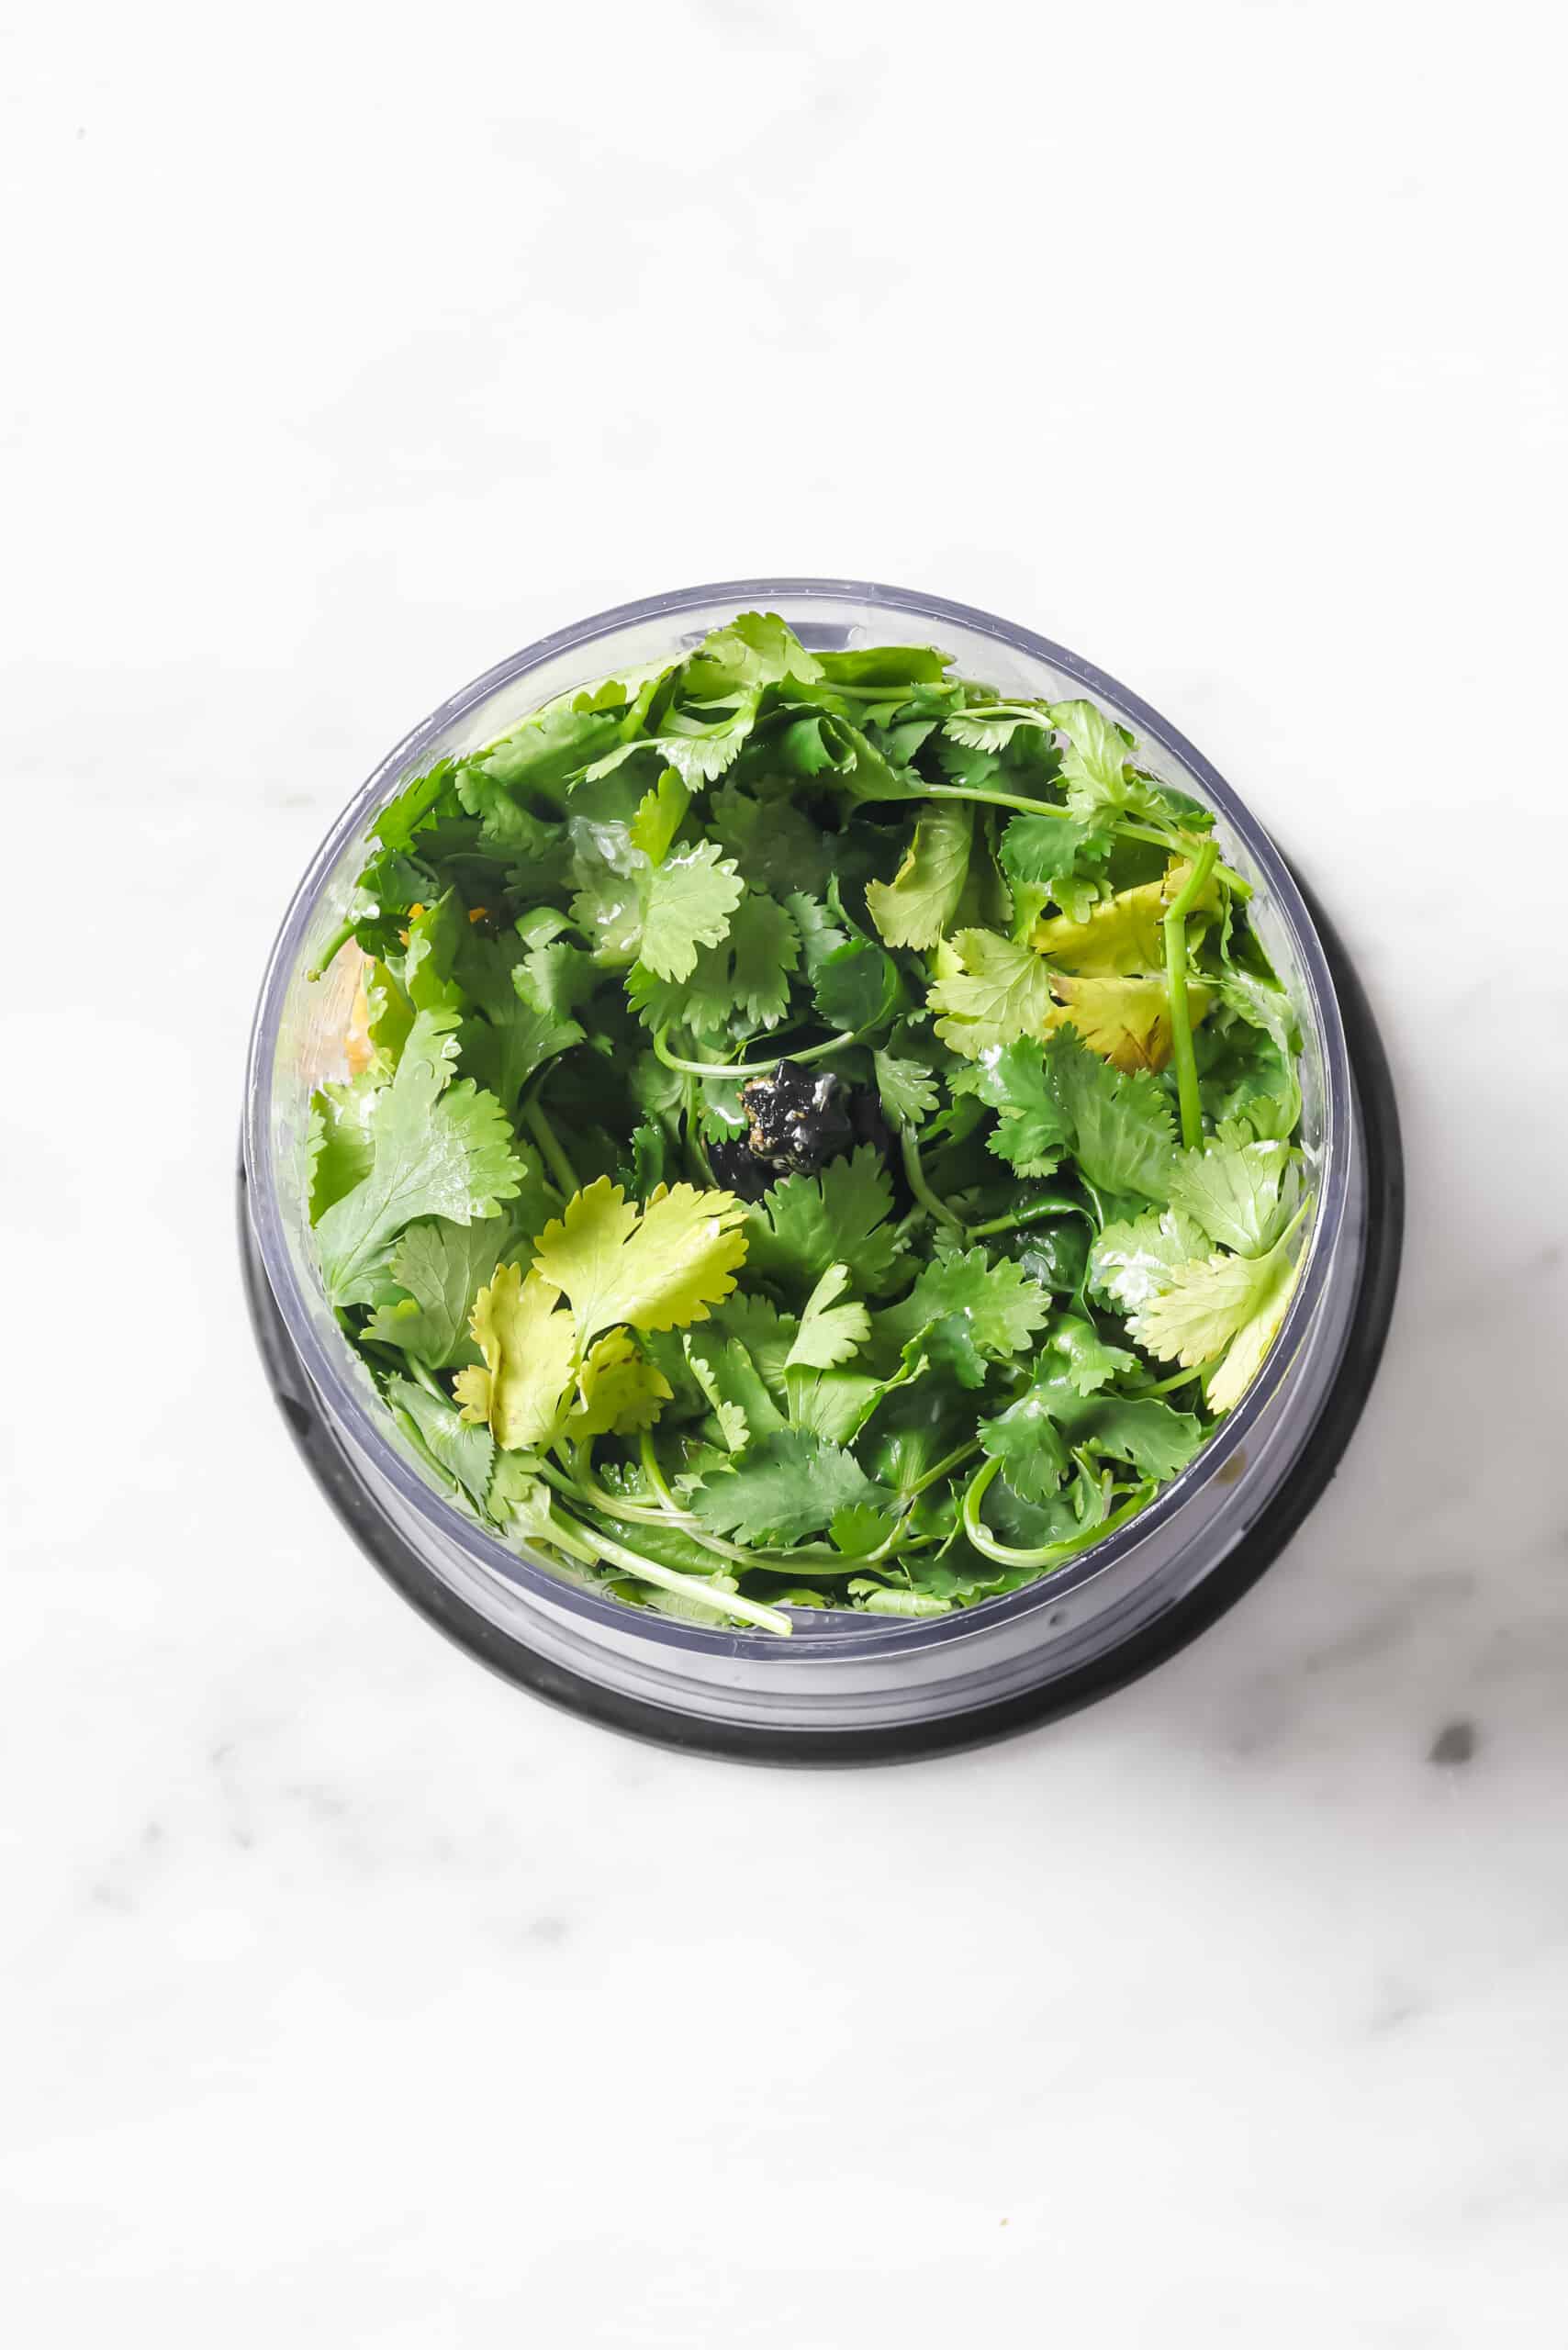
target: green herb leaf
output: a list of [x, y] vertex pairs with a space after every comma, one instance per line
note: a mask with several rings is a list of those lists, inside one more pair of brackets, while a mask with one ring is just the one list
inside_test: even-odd
[[758, 1545], [791, 1544], [822, 1528], [842, 1509], [889, 1505], [891, 1497], [869, 1479], [849, 1452], [808, 1432], [792, 1428], [776, 1432], [752, 1447], [734, 1469], [711, 1476], [691, 1496], [691, 1506], [709, 1529]]
[[447, 1011], [420, 1013], [414, 1022], [392, 1081], [377, 1094], [367, 1119], [371, 1162], [363, 1180], [327, 1208], [317, 1225], [318, 1245], [330, 1303], [340, 1308], [372, 1295], [365, 1284], [394, 1237], [409, 1223], [433, 1214], [462, 1225], [492, 1215], [521, 1190], [523, 1169], [512, 1149], [510, 1125], [498, 1102], [466, 1080], [452, 1084], [457, 1015]]
[[746, 1258], [747, 1234], [736, 1228], [743, 1214], [742, 1203], [722, 1190], [700, 1192], [684, 1183], [655, 1192], [643, 1210], [627, 1203], [620, 1188], [602, 1177], [568, 1202], [562, 1218], [546, 1225], [535, 1250], [535, 1267], [542, 1277], [567, 1295], [583, 1341], [618, 1323], [654, 1332], [705, 1319], [711, 1305], [732, 1292], [735, 1269]]
[[972, 835], [972, 810], [963, 802], [945, 802], [927, 809], [917, 821], [912, 843], [891, 884], [874, 883], [867, 890], [867, 907], [880, 935], [888, 946], [915, 948], [932, 948], [945, 933], [957, 912], [969, 867]]
[[899, 1243], [886, 1221], [894, 1204], [890, 1180], [878, 1152], [869, 1144], [823, 1168], [820, 1176], [793, 1175], [774, 1185], [760, 1203], [747, 1210], [750, 1270], [790, 1293], [805, 1297], [834, 1264], [849, 1264], [859, 1289], [873, 1295], [891, 1284], [900, 1259]]

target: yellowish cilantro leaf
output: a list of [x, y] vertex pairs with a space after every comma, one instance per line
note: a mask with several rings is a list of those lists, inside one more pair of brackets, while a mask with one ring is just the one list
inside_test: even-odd
[[577, 1399], [567, 1417], [565, 1433], [575, 1439], [610, 1433], [627, 1435], [653, 1427], [665, 1403], [673, 1399], [673, 1390], [661, 1372], [641, 1356], [629, 1332], [622, 1328], [608, 1331], [591, 1345], [577, 1371]]
[[538, 1272], [567, 1295], [583, 1341], [618, 1323], [657, 1333], [701, 1320], [734, 1287], [734, 1270], [745, 1259], [747, 1246], [741, 1203], [723, 1191], [658, 1186], [641, 1211], [604, 1176], [569, 1200], [563, 1217], [547, 1225], [535, 1251]]
[[1300, 1270], [1292, 1259], [1289, 1231], [1265, 1253], [1252, 1259], [1224, 1251], [1175, 1269], [1168, 1287], [1141, 1308], [1130, 1324], [1135, 1336], [1154, 1353], [1193, 1369], [1224, 1356], [1206, 1382], [1206, 1397], [1213, 1410], [1233, 1409], [1260, 1366], [1282, 1323]]
[[[1053, 1022], [1054, 1026], [1071, 1024], [1091, 1050], [1121, 1070], [1161, 1070], [1170, 1060], [1173, 1038], [1168, 983], [1159, 976], [1083, 978], [1058, 971], [1052, 987], [1064, 1001]], [[1186, 990], [1189, 1017], [1193, 1028], [1204, 1018], [1213, 1002], [1212, 990], [1191, 979]]]
[[468, 1421], [487, 1423], [498, 1444], [508, 1450], [531, 1450], [547, 1447], [560, 1435], [571, 1401], [573, 1378], [577, 1360], [577, 1337], [571, 1316], [559, 1309], [560, 1291], [532, 1268], [525, 1276], [518, 1264], [502, 1264], [476, 1300], [470, 1328], [486, 1367], [461, 1371], [454, 1387]]

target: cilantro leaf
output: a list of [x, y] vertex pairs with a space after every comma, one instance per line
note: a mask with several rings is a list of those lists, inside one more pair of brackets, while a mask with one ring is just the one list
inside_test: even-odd
[[655, 867], [662, 862], [681, 826], [690, 803], [690, 792], [678, 773], [667, 769], [642, 800], [628, 827], [631, 842]]
[[1288, 1231], [1264, 1254], [1251, 1258], [1223, 1252], [1176, 1268], [1167, 1287], [1140, 1308], [1131, 1323], [1135, 1336], [1154, 1353], [1193, 1369], [1224, 1356], [1206, 1382], [1207, 1401], [1215, 1412], [1233, 1409], [1260, 1367], [1282, 1321], [1299, 1273], [1299, 1265], [1291, 1259]]
[[834, 1263], [848, 1263], [861, 1290], [873, 1295], [891, 1284], [901, 1258], [898, 1241], [886, 1221], [893, 1206], [892, 1184], [877, 1149], [866, 1144], [847, 1158], [831, 1161], [816, 1178], [796, 1173], [773, 1185], [762, 1201], [747, 1210], [750, 1270], [792, 1292], [805, 1296]]
[[1116, 1069], [1090, 1051], [1069, 1027], [1053, 1037], [1046, 1051], [1055, 1093], [1073, 1129], [1075, 1155], [1086, 1178], [1099, 1188], [1121, 1197], [1135, 1193], [1162, 1203], [1168, 1199], [1174, 1155], [1174, 1121], [1170, 1101], [1148, 1073], [1130, 1075]]
[[825, 889], [833, 867], [827, 840], [807, 816], [787, 799], [775, 794], [761, 801], [733, 783], [725, 783], [711, 798], [710, 826], [751, 884], [776, 893], [804, 892], [814, 896]]
[[577, 1338], [571, 1316], [559, 1309], [560, 1291], [532, 1268], [525, 1276], [518, 1264], [501, 1264], [476, 1301], [470, 1327], [485, 1366], [460, 1371], [454, 1388], [468, 1422], [487, 1423], [498, 1443], [507, 1450], [533, 1450], [553, 1443], [565, 1425], [577, 1359]]
[[848, 941], [820, 962], [813, 978], [813, 1002], [823, 1022], [836, 1029], [859, 1032], [878, 1024], [885, 1009], [890, 1014], [898, 1002], [896, 968], [885, 951], [858, 936]]
[[1166, 1481], [1179, 1474], [1201, 1448], [1206, 1432], [1197, 1416], [1177, 1409], [1158, 1398], [1109, 1394], [1060, 1404], [1057, 1417], [1071, 1447], [1130, 1464], [1140, 1475]]
[[916, 822], [913, 841], [891, 883], [873, 882], [866, 891], [868, 911], [885, 944], [894, 946], [926, 948], [935, 946], [955, 916], [969, 868], [973, 824], [970, 808], [964, 802], [942, 802], [924, 810]]
[[847, 944], [847, 932], [835, 922], [829, 911], [816, 898], [799, 890], [784, 900], [800, 933], [808, 977], [814, 980], [826, 961]]
[[[1172, 1038], [1170, 1005], [1166, 979], [1153, 975], [1120, 978], [1081, 978], [1058, 971], [1052, 984], [1066, 1007], [1057, 1017], [1063, 1024], [1070, 1022], [1092, 1052], [1120, 1069], [1158, 1071], [1170, 1059]], [[1213, 999], [1207, 987], [1190, 979], [1187, 988], [1188, 1016], [1194, 1029], [1205, 1016]]]
[[1214, 1241], [1248, 1258], [1262, 1254], [1274, 1238], [1281, 1207], [1281, 1191], [1292, 1155], [1283, 1141], [1251, 1139], [1248, 1129], [1228, 1124], [1200, 1151], [1181, 1153], [1174, 1162], [1169, 1191], [1173, 1206], [1190, 1215]]
[[665, 1402], [673, 1400], [673, 1390], [661, 1372], [641, 1355], [628, 1331], [615, 1328], [598, 1338], [582, 1360], [577, 1374], [577, 1399], [567, 1416], [565, 1433], [574, 1440], [606, 1433], [626, 1435], [653, 1427]]
[[386, 1382], [386, 1393], [396, 1417], [420, 1450], [482, 1511], [485, 1507], [496, 1454], [495, 1443], [487, 1429], [468, 1424], [453, 1404], [430, 1393], [424, 1386], [396, 1375]]
[[776, 613], [741, 613], [722, 628], [710, 633], [686, 662], [684, 688], [696, 699], [715, 699], [733, 692], [791, 678], [809, 683], [823, 677], [823, 666]]
[[938, 1015], [935, 1033], [958, 1054], [972, 1059], [990, 1047], [999, 1047], [1024, 1036], [1043, 1036], [1052, 1026], [1055, 1011], [1049, 966], [1032, 947], [1017, 945], [989, 930], [961, 930], [950, 943], [950, 960], [928, 991], [928, 1004]]
[[642, 1210], [627, 1203], [621, 1189], [603, 1176], [568, 1201], [563, 1217], [547, 1225], [535, 1249], [535, 1266], [543, 1278], [566, 1294], [584, 1341], [614, 1324], [658, 1332], [705, 1319], [711, 1305], [729, 1294], [734, 1284], [734, 1269], [746, 1259], [747, 1235], [736, 1227], [744, 1213], [740, 1203], [722, 1190], [699, 1192], [686, 1184], [656, 1189]]
[[514, 1110], [525, 1084], [545, 1063], [583, 1041], [585, 1031], [576, 1020], [561, 1019], [523, 997], [522, 987], [532, 983], [521, 971], [516, 1001], [503, 1013], [493, 1017], [481, 1016], [464, 1022], [460, 1034], [464, 1062], [510, 1112]]
[[[394, 1346], [435, 1370], [476, 1363], [479, 1359], [470, 1336], [469, 1320], [479, 1292], [491, 1279], [498, 1261], [529, 1228], [515, 1202], [498, 1217], [464, 1225], [431, 1220], [409, 1225], [395, 1247], [390, 1262], [391, 1277], [406, 1294], [383, 1304], [364, 1330], [364, 1338]], [[540, 1224], [543, 1222], [543, 1185], [534, 1184], [532, 1207]]]
[[745, 1345], [723, 1340], [716, 1328], [703, 1328], [689, 1333], [683, 1345], [691, 1370], [718, 1418], [729, 1451], [739, 1452], [753, 1439], [785, 1426], [784, 1417]]
[[933, 1072], [922, 1062], [879, 1049], [872, 1056], [878, 1092], [889, 1122], [895, 1127], [918, 1127], [937, 1107], [940, 1097]]
[[849, 1452], [804, 1430], [788, 1428], [775, 1432], [751, 1447], [737, 1466], [707, 1478], [691, 1496], [691, 1507], [710, 1530], [760, 1545], [793, 1544], [823, 1527], [842, 1509], [889, 1505], [891, 1495], [868, 1477]]
[[1126, 813], [1155, 818], [1170, 815], [1170, 803], [1159, 787], [1131, 769], [1128, 758], [1132, 739], [1088, 700], [1078, 699], [1052, 706], [1048, 716], [1069, 744], [1061, 760], [1061, 779], [1070, 812], [1082, 821], [1092, 821], [1107, 813]]
[[1204, 1255], [1207, 1236], [1188, 1215], [1171, 1207], [1106, 1225], [1091, 1247], [1089, 1260], [1090, 1286], [1129, 1316], [1169, 1286], [1175, 1270]]
[[1003, 1047], [990, 1047], [969, 1067], [954, 1074], [953, 1091], [973, 1093], [1000, 1113], [1000, 1124], [988, 1139], [991, 1151], [1010, 1163], [1021, 1174], [1036, 1177], [1052, 1173], [1073, 1140], [1073, 1124], [1064, 1108], [1040, 1046], [1024, 1037]]
[[788, 1010], [790, 977], [800, 962], [800, 945], [791, 914], [766, 893], [749, 889], [738, 902], [723, 943], [700, 950], [689, 973], [681, 981], [659, 976], [639, 961], [626, 981], [631, 1004], [642, 1021], [653, 1030], [683, 1025], [699, 1036], [716, 1036], [731, 1026], [745, 1032], [777, 1024]]
[[1077, 1396], [1089, 1396], [1103, 1388], [1112, 1379], [1137, 1367], [1137, 1358], [1126, 1349], [1106, 1343], [1092, 1322], [1080, 1315], [1063, 1315], [1052, 1325], [1047, 1341], [1036, 1361], [1036, 1376], [1071, 1389]]
[[902, 1345], [935, 1329], [949, 1345], [951, 1368], [965, 1385], [979, 1386], [984, 1382], [986, 1358], [1007, 1358], [1022, 1351], [1052, 1314], [1052, 1300], [1012, 1260], [991, 1261], [984, 1248], [978, 1245], [936, 1258], [924, 1267], [908, 1296], [876, 1317], [879, 1333]]
[[[1101, 978], [1163, 970], [1163, 923], [1166, 912], [1191, 874], [1191, 865], [1178, 861], [1171, 865], [1164, 879], [1126, 890], [1093, 905], [1080, 920], [1062, 916], [1037, 923], [1032, 943], [1054, 963], [1078, 975]], [[1192, 911], [1191, 920], [1213, 912], [1218, 905], [1218, 886], [1211, 879]]]
[[997, 1416], [979, 1422], [978, 1432], [983, 1451], [1002, 1463], [1002, 1472], [1014, 1491], [1025, 1499], [1043, 1504], [1058, 1491], [1069, 1467], [1069, 1451], [1045, 1399], [1032, 1387]]
[[725, 936], [745, 888], [734, 865], [722, 859], [717, 845], [706, 841], [688, 851], [678, 851], [653, 873], [642, 934], [640, 958], [645, 967], [665, 979], [684, 979], [691, 976], [700, 946], [717, 946]]
[[308, 1147], [310, 1167], [309, 1201], [311, 1220], [319, 1223], [325, 1211], [361, 1182], [369, 1171], [374, 1157], [372, 1118], [384, 1082], [375, 1071], [365, 1070], [347, 1084], [329, 1082], [313, 1095], [309, 1113]]
[[329, 1301], [338, 1308], [369, 1296], [365, 1283], [395, 1235], [411, 1221], [434, 1214], [460, 1224], [492, 1215], [521, 1189], [523, 1170], [512, 1148], [510, 1125], [498, 1102], [466, 1080], [452, 1084], [457, 1016], [450, 1011], [425, 1011], [416, 1016], [391, 1083], [379, 1091], [367, 1119], [372, 1160], [361, 1181], [326, 1209], [315, 1229]]
[[1014, 816], [1002, 833], [999, 852], [1000, 862], [1013, 887], [1016, 910], [1027, 926], [1048, 902], [1055, 901], [1072, 918], [1084, 920], [1098, 897], [1099, 879], [1114, 841], [1108, 828], [1058, 813]]
[[830, 1371], [849, 1360], [869, 1336], [870, 1323], [867, 1309], [861, 1304], [834, 1304], [851, 1281], [848, 1266], [841, 1263], [829, 1266], [814, 1288], [802, 1311], [799, 1331], [786, 1357], [786, 1368], [801, 1367]]

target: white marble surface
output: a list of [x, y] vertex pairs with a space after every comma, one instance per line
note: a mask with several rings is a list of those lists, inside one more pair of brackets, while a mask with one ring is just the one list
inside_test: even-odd
[[[6, 79], [17, 264], [6, 591], [5, 1387], [5, 1886], [0, 2204], [9, 2336], [32, 2350], [111, 2339], [196, 2348], [859, 2344], [1556, 2345], [1568, 2324], [1568, 1450], [1562, 1438], [1565, 973], [1559, 908], [1564, 413], [1561, 17], [1542, 5], [914, 6], [224, 10], [152, 4], [29, 11]], [[1372, 989], [1398, 1074], [1412, 1175], [1407, 1271], [1384, 1374], [1338, 1483], [1282, 1563], [1200, 1646], [1086, 1718], [966, 1759], [842, 1779], [749, 1772], [643, 1751], [536, 1707], [445, 1647], [353, 1552], [296, 1462], [252, 1356], [233, 1263], [230, 1181], [243, 1035], [285, 893], [338, 805], [393, 739], [455, 683], [556, 621], [665, 585], [769, 569], [881, 576], [1001, 609], [1089, 653], [1160, 706], [1226, 770], [1329, 898]], [[1470, 1762], [1430, 1760], [1453, 1723], [1473, 1726]]]

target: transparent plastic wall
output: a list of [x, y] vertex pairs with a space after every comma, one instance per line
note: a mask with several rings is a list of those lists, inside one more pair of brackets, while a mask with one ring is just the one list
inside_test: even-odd
[[[265, 979], [252, 1043], [244, 1136], [250, 1214], [264, 1273], [319, 1405], [379, 1509], [439, 1579], [508, 1639], [630, 1698], [711, 1722], [828, 1729], [916, 1722], [996, 1704], [1112, 1651], [1215, 1570], [1276, 1493], [1307, 1442], [1338, 1365], [1356, 1292], [1364, 1233], [1364, 1165], [1342, 1028], [1327, 961], [1298, 890], [1268, 838], [1203, 757], [1126, 690], [1073, 655], [996, 618], [935, 599], [854, 582], [751, 580], [692, 589], [603, 614], [522, 651], [459, 693], [398, 746], [352, 802], [312, 863], [287, 913]], [[439, 1494], [380, 1404], [366, 1369], [338, 1329], [322, 1295], [304, 1206], [305, 1131], [310, 1092], [342, 1072], [354, 970], [347, 957], [320, 982], [307, 976], [346, 911], [375, 816], [403, 782], [443, 755], [480, 748], [545, 700], [609, 674], [674, 657], [736, 610], [774, 609], [816, 648], [903, 641], [938, 643], [963, 673], [1011, 692], [1060, 699], [1086, 693], [1138, 735], [1140, 764], [1214, 809], [1221, 852], [1254, 886], [1250, 913], [1296, 1009], [1303, 1034], [1304, 1139], [1317, 1198], [1301, 1280], [1281, 1336], [1249, 1393], [1195, 1461], [1137, 1519], [1038, 1584], [945, 1617], [904, 1622], [842, 1611], [797, 1610], [790, 1639], [678, 1623], [563, 1582], [543, 1561], [511, 1551]]]

